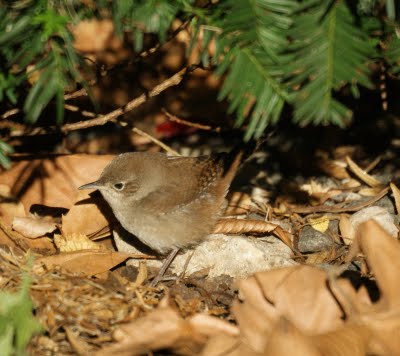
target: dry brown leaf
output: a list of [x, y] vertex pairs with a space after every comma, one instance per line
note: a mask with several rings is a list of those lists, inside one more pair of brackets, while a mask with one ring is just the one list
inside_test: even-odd
[[148, 313], [143, 317], [130, 323], [124, 325], [117, 329], [114, 336], [117, 342], [116, 344], [102, 349], [94, 354], [99, 356], [116, 355], [123, 356], [142, 355], [150, 350], [167, 349], [171, 349], [180, 354], [189, 355], [194, 355], [198, 353], [206, 342], [209, 337], [221, 334], [225, 334], [231, 336], [237, 336], [238, 332], [237, 328], [229, 323], [214, 317], [205, 315], [201, 316], [199, 315], [185, 320], [173, 309], [169, 306], [166, 297], [160, 303], [157, 309]]
[[218, 335], [218, 336], [211, 338], [202, 351], [201, 356], [256, 356], [263, 356], [265, 353], [259, 353], [249, 348], [247, 344], [243, 343], [236, 337], [225, 335]]
[[[367, 353], [381, 355], [395, 355], [400, 354], [400, 340], [398, 336], [398, 330], [400, 330], [400, 286], [398, 282], [398, 276], [400, 272], [400, 246], [398, 240], [394, 239], [375, 221], [371, 220], [359, 225], [357, 230], [356, 238], [352, 246], [348, 256], [349, 261], [361, 252], [365, 255], [368, 265], [375, 276], [380, 292], [380, 300], [371, 307], [366, 306], [358, 308], [360, 312], [350, 315], [350, 321], [358, 325], [362, 324], [369, 329], [371, 336], [368, 340], [368, 346]], [[342, 296], [339, 291], [334, 294], [340, 299], [347, 299], [347, 296]]]
[[400, 214], [400, 191], [394, 183], [390, 183], [390, 187], [392, 191], [395, 201], [395, 203], [397, 214]]
[[12, 226], [13, 230], [17, 231], [25, 237], [33, 239], [45, 236], [46, 234], [54, 232], [57, 228], [56, 223], [42, 218], [32, 217], [15, 217], [13, 221]]
[[364, 188], [359, 190], [358, 193], [359, 194], [363, 196], [370, 197], [376, 196], [380, 192], [381, 188], [381, 186], [377, 186], [379, 187], [368, 188]]
[[112, 268], [130, 258], [141, 257], [141, 256], [112, 251], [90, 250], [86, 250], [82, 251], [65, 253], [38, 258], [35, 262], [35, 268], [39, 271], [43, 265], [48, 270], [58, 266], [73, 273], [82, 273], [88, 276], [94, 276], [108, 271]]
[[64, 235], [81, 234], [87, 235], [92, 235], [97, 232], [102, 230], [109, 225], [109, 221], [115, 220], [109, 207], [103, 199], [90, 197], [86, 191], [79, 191], [76, 202], [71, 208], [66, 215], [62, 215], [62, 230]]
[[339, 160], [335, 160], [329, 159], [329, 155], [325, 152], [319, 151], [318, 153], [317, 151], [318, 159], [318, 167], [327, 175], [340, 180], [350, 178], [349, 174], [346, 170], [346, 165], [343, 161]]
[[[228, 356], [249, 355], [289, 355], [359, 356], [369, 354], [387, 356], [400, 354], [400, 339], [397, 334], [400, 329], [400, 287], [397, 276], [400, 272], [400, 244], [382, 229], [373, 219], [357, 226], [356, 236], [349, 255], [349, 260], [360, 253], [364, 254], [371, 270], [374, 274], [380, 291], [380, 300], [373, 304], [364, 286], [356, 291], [349, 280], [329, 276], [325, 271], [306, 266], [299, 266], [258, 273], [253, 277], [240, 282], [239, 291], [243, 303], [235, 302], [232, 309], [240, 327], [240, 337], [217, 337], [211, 340], [212, 345], [207, 345], [205, 349], [212, 355], [216, 355], [216, 345], [223, 349]], [[223, 339], [231, 348], [224, 348]]]
[[64, 236], [57, 234], [54, 236], [54, 241], [56, 246], [60, 252], [71, 252], [83, 250], [104, 250], [105, 248], [103, 245], [96, 243], [89, 239], [86, 235], [74, 233]]
[[283, 315], [293, 322], [295, 326], [306, 332], [316, 332], [321, 333], [333, 330], [343, 324], [341, 309], [326, 286], [327, 276], [324, 271], [310, 266], [296, 266], [296, 267], [273, 270], [265, 272], [257, 273], [255, 277], [259, 283], [265, 297], [274, 307], [280, 315]]
[[26, 217], [26, 212], [24, 206], [20, 201], [13, 196], [10, 186], [0, 183], [0, 215], [2, 220], [6, 225], [11, 226], [12, 221], [16, 217]]
[[327, 356], [319, 351], [315, 344], [291, 322], [284, 317], [280, 317], [280, 319], [276, 322], [268, 340], [269, 340], [264, 353], [265, 356], [278, 356], [295, 355], [302, 356], [300, 355], [315, 356]]
[[58, 155], [48, 156], [42, 159], [32, 159], [20, 157], [16, 158], [12, 168], [0, 174], [0, 185], [5, 185], [11, 188], [10, 194], [18, 198], [22, 203], [24, 207], [28, 210], [32, 204], [41, 204], [47, 206], [69, 208], [75, 203], [77, 194], [77, 187], [86, 183], [93, 181], [94, 177], [98, 177], [104, 168], [114, 156], [110, 155], [101, 156], [91, 155], [77, 154], [75, 155]]
[[279, 319], [279, 314], [275, 308], [269, 303], [265, 301], [265, 297], [255, 277], [252, 277], [239, 282], [239, 297], [244, 301], [241, 303], [235, 300], [232, 305], [232, 311], [239, 325], [241, 333], [241, 337], [250, 348], [256, 352], [264, 352], [268, 340], [267, 338], [274, 324]]
[[328, 186], [324, 186], [321, 184], [313, 180], [311, 180], [310, 183], [304, 184], [302, 184], [299, 189], [306, 192], [311, 196], [315, 194], [322, 194], [327, 193], [330, 189], [330, 187]]
[[94, 351], [92, 347], [90, 347], [90, 345], [84, 341], [84, 339], [79, 337], [78, 333], [74, 332], [72, 328], [64, 325], [64, 329], [68, 340], [75, 352], [80, 356], [85, 356], [90, 354]]
[[330, 249], [330, 250], [309, 254], [306, 257], [306, 263], [309, 264], [318, 264], [330, 262], [336, 259], [337, 257], [337, 251], [334, 249]]
[[213, 233], [217, 234], [220, 233], [230, 234], [253, 233], [266, 233], [273, 232], [279, 225], [273, 223], [267, 222], [260, 220], [240, 219], [230, 218], [225, 218], [219, 220], [214, 229]]
[[357, 165], [349, 156], [346, 156], [346, 161], [348, 165], [350, 170], [361, 180], [367, 184], [371, 187], [377, 187], [382, 186], [382, 183], [378, 180], [369, 174], [364, 170]]
[[369, 329], [362, 325], [348, 325], [346, 326], [325, 334], [309, 336], [308, 338], [310, 342], [315, 348], [319, 350], [320, 355], [327, 356], [363, 356], [368, 355], [367, 350], [367, 344], [370, 337], [372, 336]]
[[353, 241], [354, 235], [350, 221], [349, 217], [346, 215], [342, 214], [340, 215], [339, 226], [340, 232], [344, 243], [349, 246]]
[[209, 315], [203, 314], [196, 314], [189, 318], [190, 325], [196, 330], [199, 330], [203, 334], [210, 336], [220, 334], [232, 336], [238, 336], [239, 332], [238, 327], [234, 325], [221, 319]]
[[236, 235], [244, 233], [255, 233], [259, 234], [272, 233], [282, 240], [286, 245], [292, 248], [292, 243], [291, 234], [283, 229], [278, 225], [273, 223], [260, 220], [241, 219], [229, 218], [223, 218], [218, 221], [214, 229], [213, 233], [232, 234]]
[[324, 186], [319, 183], [314, 181], [313, 179], [309, 184], [305, 184], [301, 185], [300, 189], [307, 192], [311, 199], [314, 204], [321, 204], [325, 202], [327, 200], [334, 196], [342, 193], [342, 191], [338, 189], [332, 189], [332, 188], [328, 186]]
[[368, 264], [371, 270], [373, 270], [380, 290], [385, 300], [391, 305], [396, 306], [400, 306], [400, 285], [398, 282], [398, 273], [400, 270], [400, 246], [398, 240], [389, 235], [380, 225], [373, 220], [368, 221], [359, 225], [357, 229], [356, 238], [349, 253], [347, 260], [354, 258], [357, 254], [361, 252], [365, 254], [367, 259]]
[[348, 178], [344, 183], [343, 181], [342, 189], [350, 189], [357, 188], [361, 186], [361, 183], [357, 180], [353, 178]]
[[328, 332], [335, 329], [343, 324], [341, 309], [327, 287], [327, 277], [325, 272], [319, 269], [308, 266], [296, 266], [257, 273], [252, 277], [239, 283], [239, 292], [244, 300], [241, 304], [234, 302], [232, 309], [240, 327], [241, 337], [250, 348], [258, 353], [266, 350], [270, 335], [277, 321], [283, 316], [301, 330], [307, 334]]

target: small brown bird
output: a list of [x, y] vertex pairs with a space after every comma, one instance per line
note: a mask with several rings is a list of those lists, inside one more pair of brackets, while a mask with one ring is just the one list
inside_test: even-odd
[[106, 167], [97, 181], [82, 186], [78, 189], [98, 189], [111, 207], [117, 219], [125, 229], [151, 248], [161, 254], [170, 253], [157, 277], [153, 280], [152, 285], [156, 285], [180, 249], [196, 244], [212, 232], [215, 225], [223, 210], [226, 195], [230, 184], [240, 164], [242, 153], [223, 153], [197, 157], [170, 157], [161, 153], [142, 153], [136, 152], [122, 154], [117, 157]]

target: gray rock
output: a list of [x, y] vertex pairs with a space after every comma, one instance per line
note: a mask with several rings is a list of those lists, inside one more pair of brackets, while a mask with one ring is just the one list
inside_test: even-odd
[[305, 226], [302, 230], [299, 237], [298, 244], [298, 250], [303, 253], [310, 252], [316, 252], [329, 250], [333, 248], [335, 244], [332, 238], [324, 233], [319, 232], [310, 226]]
[[[188, 258], [190, 259], [185, 272], [187, 276], [203, 270], [208, 270], [208, 277], [212, 278], [223, 275], [227, 275], [236, 278], [244, 278], [256, 272], [268, 270], [275, 267], [291, 266], [297, 264], [291, 257], [292, 253], [291, 249], [274, 236], [268, 236], [261, 239], [239, 236], [229, 236], [221, 234], [213, 234], [193, 249], [188, 249], [177, 255], [171, 266], [171, 272], [180, 275], [185, 269], [185, 265]], [[122, 231], [114, 231], [113, 233], [115, 242], [118, 250], [130, 253], [140, 253], [129, 241], [126, 237], [120, 236]], [[161, 267], [162, 259], [157, 260], [148, 260], [146, 264], [150, 267]], [[137, 266], [140, 260], [130, 259], [127, 263], [127, 265]]]
[[374, 203], [374, 206], [378, 206], [386, 209], [390, 214], [395, 215], [395, 208], [394, 204], [391, 199], [387, 196], [384, 196], [383, 198]]

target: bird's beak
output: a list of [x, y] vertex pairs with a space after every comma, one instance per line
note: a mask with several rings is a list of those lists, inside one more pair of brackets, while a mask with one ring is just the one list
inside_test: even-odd
[[102, 185], [99, 181], [98, 181], [94, 181], [96, 182], [89, 183], [81, 186], [77, 189], [81, 190], [92, 189], [90, 190], [98, 189], [103, 186]]

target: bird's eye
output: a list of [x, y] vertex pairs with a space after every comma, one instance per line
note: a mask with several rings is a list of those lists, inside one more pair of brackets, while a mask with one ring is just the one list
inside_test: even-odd
[[116, 183], [112, 186], [116, 189], [114, 190], [122, 191], [124, 189], [125, 185], [124, 183], [120, 182], [118, 183]]

